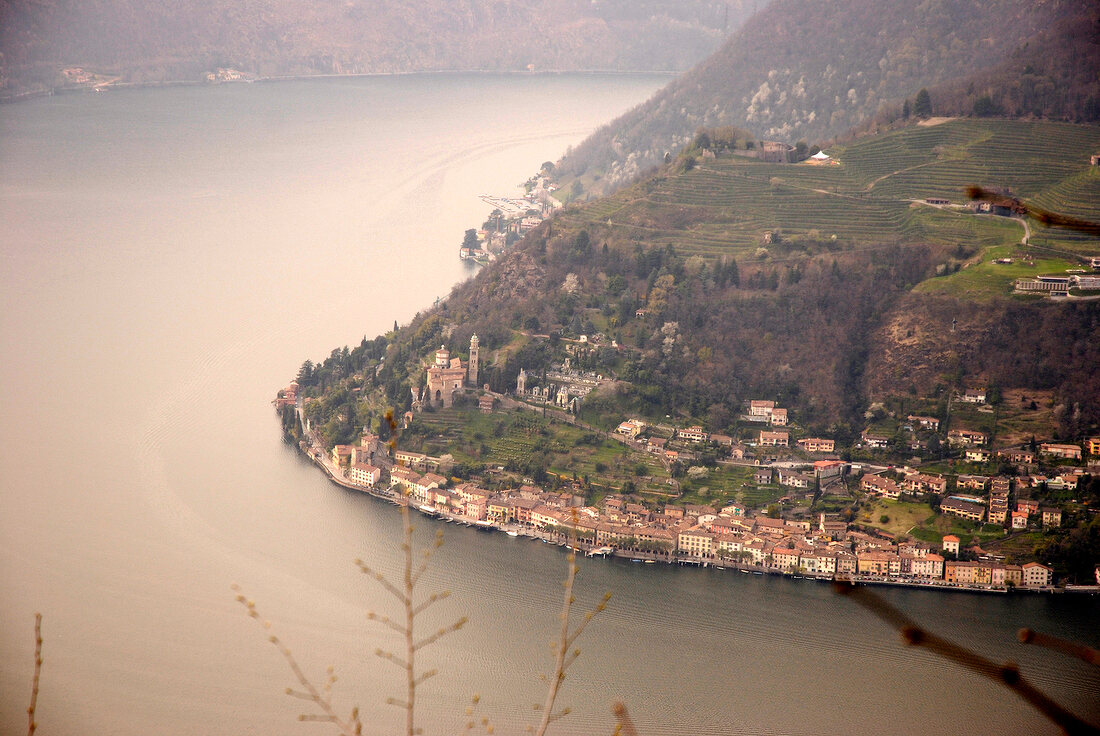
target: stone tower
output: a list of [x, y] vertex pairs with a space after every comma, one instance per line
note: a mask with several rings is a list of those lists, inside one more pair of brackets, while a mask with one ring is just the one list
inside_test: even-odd
[[471, 386], [478, 387], [479, 356], [479, 339], [477, 335], [473, 334], [470, 341], [468, 368], [468, 381]]
[[525, 370], [522, 367], [517, 378], [516, 394], [521, 396], [526, 394], [526, 381], [527, 375]]

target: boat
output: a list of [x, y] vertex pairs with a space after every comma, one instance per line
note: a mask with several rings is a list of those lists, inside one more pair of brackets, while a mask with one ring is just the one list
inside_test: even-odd
[[749, 574], [749, 571], [744, 569], [742, 569], [739, 571], [743, 574]]
[[753, 574], [758, 575], [762, 575], [763, 573], [759, 571], [754, 571]]
[[644, 560], [645, 564], [654, 564], [655, 562], [655, 560], [649, 559]]
[[519, 535], [517, 531], [513, 530], [507, 530], [506, 533], [509, 536], [514, 537], [518, 537]]
[[638, 563], [642, 562], [642, 560], [638, 558], [635, 558], [631, 559], [632, 564], [633, 563]]

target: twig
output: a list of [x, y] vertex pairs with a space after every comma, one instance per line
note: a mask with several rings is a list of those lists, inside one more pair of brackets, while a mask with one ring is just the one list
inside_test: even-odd
[[573, 593], [574, 583], [579, 569], [576, 563], [577, 517], [574, 510], [574, 522], [570, 535], [570, 550], [568, 556], [568, 573], [563, 585], [564, 590], [559, 639], [556, 643], [551, 643], [551, 647], [555, 649], [555, 669], [549, 680], [547, 696], [542, 708], [542, 719], [535, 732], [537, 736], [543, 736], [551, 723], [567, 715], [572, 709], [566, 708], [554, 713], [553, 708], [561, 685], [565, 678], [567, 670], [580, 655], [580, 650], [572, 647], [578, 638], [596, 614], [604, 610], [611, 594], [607, 593], [599, 604], [593, 610], [586, 613], [581, 621], [571, 633], [569, 629], [571, 608], [575, 600]]
[[[336, 679], [332, 667], [328, 668], [325, 684], [320, 691], [305, 674], [288, 647], [274, 634], [269, 634], [268, 639], [279, 651], [304, 691], [285, 688], [285, 694], [303, 700], [311, 702], [320, 710], [321, 714], [299, 714], [298, 721], [333, 723], [346, 736], [360, 736], [362, 732], [362, 724], [359, 718], [358, 707], [353, 708], [348, 719], [342, 719], [337, 715], [331, 700], [331, 687]], [[239, 586], [233, 584], [232, 589], [237, 593], [236, 598], [247, 610], [251, 618], [260, 621], [260, 616], [253, 601], [241, 594]], [[266, 630], [271, 630], [271, 623], [263, 620], [262, 625]]]
[[1032, 644], [1057, 651], [1080, 659], [1092, 665], [1100, 667], [1100, 650], [1093, 649], [1087, 646], [1066, 640], [1026, 628], [1021, 628], [1017, 635], [1020, 643]]
[[[404, 612], [403, 624], [369, 610], [366, 618], [379, 622], [403, 636], [405, 644], [405, 657], [398, 657], [395, 653], [379, 649], [375, 651], [376, 656], [391, 662], [405, 671], [406, 695], [404, 701], [391, 697], [385, 701], [406, 711], [406, 736], [412, 736], [420, 732], [415, 726], [416, 689], [419, 685], [437, 674], [437, 670], [431, 669], [418, 673], [415, 666], [417, 652], [449, 634], [461, 629], [467, 622], [466, 616], [418, 640], [415, 636], [415, 618], [436, 603], [449, 597], [450, 591], [434, 593], [418, 603], [414, 597], [415, 587], [426, 570], [433, 551], [443, 544], [442, 532], [437, 532], [433, 545], [422, 551], [422, 561], [414, 567], [413, 540], [414, 527], [411, 521], [409, 507], [409, 493], [406, 489], [404, 502], [399, 504], [402, 518], [404, 564], [401, 586], [393, 584], [381, 573], [372, 569], [361, 560], [354, 561], [362, 572], [372, 577], [388, 592], [400, 601]], [[390, 448], [396, 448], [397, 426], [391, 409], [384, 417], [390, 428]]]
[[[474, 730], [475, 726], [477, 709], [480, 702], [480, 695], [476, 694], [471, 698], [471, 705], [467, 706], [465, 713], [468, 719], [463, 729], [463, 734], [468, 734]], [[487, 717], [482, 717], [479, 722], [486, 734], [491, 735], [495, 733], [495, 728]]]
[[28, 736], [33, 736], [38, 724], [35, 719], [37, 703], [37, 699], [39, 691], [41, 669], [43, 661], [41, 655], [43, 640], [41, 634], [41, 623], [42, 617], [40, 613], [35, 613], [35, 663], [32, 684], [32, 691], [30, 704], [27, 710], [28, 716]]
[[847, 596], [898, 630], [906, 644], [925, 647], [936, 654], [1006, 687], [1032, 706], [1068, 734], [1100, 734], [1100, 729], [1084, 721], [1055, 702], [1024, 679], [1015, 663], [997, 663], [970, 650], [936, 635], [920, 627], [902, 612], [865, 587], [856, 587], [849, 583], [839, 582], [833, 585], [837, 592]]
[[616, 733], [622, 736], [637, 736], [637, 731], [633, 723], [625, 706], [622, 702], [614, 702], [612, 709], [617, 721]]

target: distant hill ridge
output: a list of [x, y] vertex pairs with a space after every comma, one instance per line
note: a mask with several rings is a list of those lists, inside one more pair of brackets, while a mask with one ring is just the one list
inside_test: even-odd
[[[775, 0], [728, 39], [719, 50], [646, 103], [609, 124], [567, 154], [557, 166], [562, 177], [581, 179], [586, 192], [599, 193], [620, 186], [660, 160], [666, 151], [677, 152], [702, 127], [732, 126], [747, 129], [763, 140], [826, 142], [874, 119], [886, 105], [893, 118], [900, 117], [903, 99], [912, 99], [921, 88], [935, 88], [934, 101], [952, 114], [971, 114], [975, 99], [992, 93], [1005, 111], [1027, 114], [1035, 108], [1079, 120], [1077, 111], [1100, 106], [1086, 101], [1096, 82], [1097, 50], [1089, 52], [1096, 11], [1083, 4], [1058, 0], [1038, 4], [1029, 0], [962, 0], [877, 2], [873, 0], [838, 0], [826, 3]], [[1030, 87], [1026, 90], [1027, 104], [1014, 104], [999, 92], [1009, 81], [1022, 90], [1028, 86], [1021, 57], [1032, 59]], [[1071, 91], [1052, 89], [1071, 80], [1077, 84]], [[1035, 69], [1050, 70], [1053, 84]], [[943, 86], [952, 83], [961, 84], [961, 91]]]
[[31, 0], [0, 3], [0, 96], [63, 85], [60, 71], [71, 66], [120, 77], [126, 82], [196, 81], [219, 67], [262, 76], [430, 71], [513, 70], [685, 70], [709, 53], [756, 8], [756, 0], [478, 0], [344, 0], [204, 0], [193, 2], [147, 2], [143, 0]]

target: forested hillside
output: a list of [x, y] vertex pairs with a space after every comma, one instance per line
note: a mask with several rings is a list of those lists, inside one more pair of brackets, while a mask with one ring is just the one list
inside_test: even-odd
[[[1016, 49], [1003, 61], [993, 67], [930, 87], [931, 114], [939, 116], [1011, 117], [1052, 119], [1079, 122], [1100, 120], [1100, 12], [1061, 18]], [[854, 134], [906, 119], [906, 105], [904, 101], [888, 104], [868, 123], [853, 129]]]
[[[963, 120], [934, 125], [916, 125], [835, 147], [833, 164], [771, 164], [727, 152], [708, 158], [691, 148], [654, 174], [596, 203], [569, 206], [475, 278], [455, 288], [450, 298], [395, 334], [324, 362], [311, 390], [329, 388], [319, 421], [342, 415], [354, 427], [358, 410], [355, 389], [379, 388], [398, 409], [409, 405], [409, 385], [418, 386], [427, 354], [442, 342], [461, 350], [475, 331], [482, 342], [482, 379], [495, 391], [512, 391], [520, 368], [536, 373], [548, 369], [556, 340], [600, 333], [608, 339], [577, 356], [587, 369], [617, 377], [616, 389], [586, 398], [581, 409], [594, 419], [636, 415], [702, 423], [716, 433], [733, 426], [745, 400], [764, 396], [796, 411], [804, 426], [848, 442], [862, 430], [869, 405], [892, 398], [937, 402], [971, 384], [1040, 391], [1051, 398], [1063, 437], [1100, 428], [1100, 301], [1045, 302], [1010, 295], [1014, 276], [1079, 268], [1087, 256], [1100, 256], [1100, 241], [1033, 222], [1028, 246], [1020, 245], [1025, 230], [1020, 219], [975, 214], [963, 191], [968, 184], [1006, 187], [1031, 201], [1056, 193], [1061, 206], [1088, 219], [1100, 220], [1100, 170], [1089, 165], [1089, 153], [1100, 149], [1100, 127], [1044, 122]], [[376, 372], [362, 369], [385, 354]], [[1009, 257], [1013, 265], [997, 265], [993, 257]]]
[[62, 68], [80, 67], [135, 83], [174, 80], [198, 81], [207, 72], [224, 66], [260, 76], [462, 70], [685, 70], [710, 53], [758, 5], [752, 0], [562, 0], [532, 1], [452, 0], [430, 3], [407, 0], [352, 0], [345, 2], [294, 0], [207, 0], [165, 3], [122, 0], [29, 0], [0, 3], [0, 96], [63, 85]]
[[[716, 53], [643, 105], [609, 124], [564, 157], [557, 168], [564, 178], [580, 178], [587, 192], [598, 193], [620, 186], [661, 159], [666, 150], [674, 152], [689, 142], [697, 129], [730, 125], [747, 129], [760, 139], [821, 144], [872, 118], [885, 104], [900, 115], [903, 100], [914, 98], [919, 89], [970, 77], [976, 80], [974, 90], [967, 84], [962, 91], [972, 100], [987, 93], [978, 75], [984, 70], [997, 69], [999, 79], [1010, 73], [1012, 54], [1031, 41], [1033, 48], [1059, 45], [1061, 32], [1080, 33], [1092, 25], [1090, 9], [1080, 3], [1060, 1], [1037, 3], [1026, 0], [945, 0], [934, 2], [905, 0], [884, 5], [872, 0], [848, 0], [826, 3], [775, 0], [731, 36]], [[1090, 56], [1056, 55], [1088, 68], [1100, 54]], [[1038, 35], [1053, 26], [1056, 32]]]

